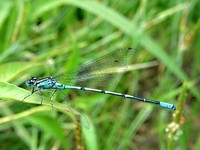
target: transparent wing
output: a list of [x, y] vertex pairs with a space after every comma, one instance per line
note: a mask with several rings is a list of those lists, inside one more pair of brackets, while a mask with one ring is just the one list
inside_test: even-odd
[[126, 48], [128, 49], [123, 49], [111, 52], [95, 60], [85, 64], [77, 68], [54, 77], [58, 82], [69, 85], [73, 85], [89, 87], [100, 87], [108, 85], [110, 80], [114, 78], [114, 74], [125, 72], [127, 69], [127, 65], [130, 60], [133, 56], [135, 52], [135, 50], [131, 48]]
[[62, 95], [67, 106], [67, 109], [69, 109], [71, 113], [72, 113], [76, 120], [77, 124], [79, 124], [84, 127], [88, 129], [90, 128], [90, 126], [89, 122], [83, 113], [81, 113], [81, 111], [74, 107], [70, 102], [68, 98], [65, 94], [65, 93], [60, 90], [59, 90]]
[[[84, 127], [88, 129], [90, 128], [90, 126], [89, 122], [84, 114], [82, 113], [81, 112], [78, 108], [74, 108], [76, 107], [72, 105], [72, 104], [68, 98], [65, 93], [60, 90], [56, 91], [60, 93], [61, 93], [62, 96], [66, 105], [67, 110], [71, 113], [72, 113], [75, 119], [76, 119], [77, 125], [79, 124]], [[43, 100], [43, 98], [45, 93], [42, 92], [50, 92], [51, 94], [50, 98], [46, 97], [45, 95], [45, 97], [51, 100], [52, 104], [52, 108], [54, 107], [53, 104], [53, 100], [55, 97], [54, 98], [55, 94], [55, 90], [49, 89], [41, 89], [41, 91], [39, 91], [39, 90], [34, 93], [38, 93], [41, 97], [41, 103]], [[30, 94], [29, 96], [31, 96]]]

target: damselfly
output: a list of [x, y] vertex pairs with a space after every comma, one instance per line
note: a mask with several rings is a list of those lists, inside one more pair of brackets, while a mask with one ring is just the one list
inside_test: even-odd
[[54, 89], [53, 93], [51, 97], [58, 91], [60, 90], [69, 89], [76, 90], [80, 90], [99, 93], [112, 95], [135, 100], [160, 106], [160, 107], [165, 108], [172, 110], [174, 110], [177, 108], [172, 104], [168, 103], [154, 100], [147, 99], [125, 94], [114, 92], [98, 89], [92, 87], [100, 87], [108, 84], [110, 80], [114, 77], [114, 74], [119, 73], [125, 72], [127, 69], [127, 65], [133, 57], [134, 53], [135, 53], [134, 49], [130, 48], [126, 48], [128, 49], [123, 49], [112, 52], [105, 55], [95, 60], [85, 64], [77, 68], [59, 75], [53, 77], [49, 77], [41, 78], [33, 77], [27, 80], [26, 82], [26, 86], [31, 86], [33, 87], [31, 93], [31, 94], [24, 98], [24, 99], [36, 92], [40, 91], [39, 92], [43, 95], [42, 91], [46, 89]]

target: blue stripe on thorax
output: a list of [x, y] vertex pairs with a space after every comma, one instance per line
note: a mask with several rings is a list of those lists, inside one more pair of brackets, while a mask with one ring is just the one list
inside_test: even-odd
[[53, 88], [53, 84], [54, 86], [56, 84], [56, 80], [49, 78], [42, 78], [44, 79], [37, 80], [36, 85], [37, 87], [46, 89]]

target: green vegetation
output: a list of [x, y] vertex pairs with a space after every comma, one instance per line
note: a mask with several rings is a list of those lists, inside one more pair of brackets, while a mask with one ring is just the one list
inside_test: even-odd
[[[150, 1], [118, 0], [102, 1], [82, 0], [0, 0], [0, 7], [0, 124], [0, 149], [19, 150], [28, 149], [37, 150], [62, 149], [113, 150], [118, 149], [122, 150], [129, 149], [156, 150], [177, 149], [186, 150], [190, 149], [198, 150], [200, 146], [200, 129], [199, 125], [200, 103], [199, 83], [200, 61], [200, 44], [199, 29], [200, 25], [199, 14], [200, 5], [197, 0], [185, 1], [162, 1], [154, 0]], [[70, 103], [80, 110], [86, 117], [90, 127], [89, 129], [84, 128], [84, 122], [81, 128], [77, 119], [69, 111], [73, 111], [66, 105], [62, 95], [56, 93], [53, 110], [51, 101], [45, 98], [41, 106], [41, 96], [35, 94], [28, 98], [22, 103], [22, 99], [29, 94], [31, 89], [25, 86], [25, 81], [32, 76], [43, 77], [54, 75], [76, 67], [101, 55], [115, 50], [129, 47], [136, 48], [136, 53], [128, 71], [115, 82], [104, 89], [167, 102], [177, 105], [177, 111], [171, 111], [147, 104], [124, 99], [118, 97], [79, 91], [66, 91], [66, 95], [70, 98]], [[47, 97], [51, 94], [47, 92], [45, 96]]]

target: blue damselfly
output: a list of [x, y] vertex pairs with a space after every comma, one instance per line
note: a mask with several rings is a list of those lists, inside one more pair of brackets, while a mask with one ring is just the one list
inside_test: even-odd
[[27, 80], [26, 82], [26, 86], [30, 87], [31, 86], [33, 87], [31, 93], [31, 94], [24, 98], [24, 99], [36, 92], [41, 92], [39, 93], [43, 94], [43, 90], [48, 89], [52, 89], [54, 90], [51, 97], [58, 91], [65, 90], [65, 89], [78, 90], [93, 92], [118, 96], [125, 98], [131, 99], [142, 102], [149, 103], [160, 106], [160, 107], [165, 108], [172, 110], [174, 110], [177, 108], [172, 104], [168, 103], [159, 101], [142, 98], [130, 95], [98, 89], [92, 87], [100, 87], [108, 84], [110, 80], [114, 77], [114, 74], [118, 73], [122, 73], [126, 71], [128, 63], [130, 62], [133, 57], [134, 53], [135, 55], [135, 50], [131, 48], [126, 48], [128, 49], [123, 49], [112, 52], [105, 55], [95, 60], [85, 64], [77, 68], [67, 72], [61, 74], [56, 76], [41, 78], [33, 77]]

